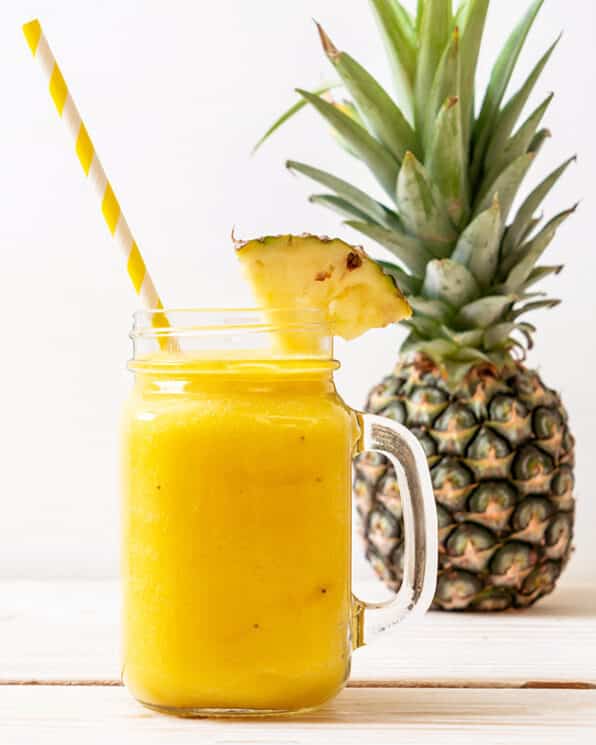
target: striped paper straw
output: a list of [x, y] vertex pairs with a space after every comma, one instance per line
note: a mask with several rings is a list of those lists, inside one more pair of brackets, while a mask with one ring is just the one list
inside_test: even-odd
[[[115, 239], [126, 259], [128, 274], [137, 293], [146, 307], [150, 309], [162, 309], [163, 305], [116, 197], [85, 126], [73, 100], [59, 67], [43, 33], [40, 23], [37, 19], [23, 25], [23, 32], [33, 55], [39, 61], [42, 72], [48, 83], [49, 91], [59, 115], [65, 123], [84, 173], [92, 183], [98, 198], [104, 219], [111, 234]], [[162, 316], [159, 320], [159, 326], [167, 325], [166, 319]]]

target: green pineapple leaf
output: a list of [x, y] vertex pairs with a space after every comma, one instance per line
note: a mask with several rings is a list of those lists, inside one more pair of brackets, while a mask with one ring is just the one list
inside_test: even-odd
[[519, 331], [526, 337], [526, 341], [528, 345], [528, 349], [532, 349], [534, 346], [534, 335], [538, 329], [530, 323], [522, 321], [521, 323], [516, 323], [515, 328]]
[[419, 336], [429, 338], [436, 338], [440, 333], [440, 323], [427, 317], [419, 316], [413, 316], [402, 323], [407, 327], [415, 331]]
[[300, 162], [291, 160], [286, 162], [286, 166], [290, 171], [302, 174], [314, 181], [332, 190], [336, 195], [340, 197], [362, 213], [367, 215], [367, 219], [388, 228], [400, 227], [401, 224], [397, 214], [372, 198], [366, 193], [343, 180], [329, 173]]
[[456, 317], [457, 322], [468, 328], [486, 328], [494, 324], [500, 319], [507, 308], [511, 305], [515, 298], [513, 295], [496, 295], [482, 298], [462, 307]]
[[447, 323], [453, 314], [452, 309], [444, 302], [437, 300], [430, 300], [426, 298], [418, 296], [410, 296], [408, 300], [415, 313], [438, 321], [444, 324]]
[[449, 217], [447, 209], [439, 191], [430, 178], [425, 169], [411, 152], [407, 152], [397, 179], [397, 204], [401, 218], [408, 231], [422, 240], [432, 241], [446, 245], [446, 256], [450, 253], [449, 247], [457, 236]]
[[483, 345], [485, 349], [490, 351], [501, 346], [507, 342], [512, 332], [515, 330], [516, 324], [510, 321], [507, 322], [499, 323], [492, 326], [485, 331], [483, 337]]
[[460, 53], [461, 61], [460, 98], [462, 109], [462, 123], [464, 143], [467, 152], [469, 148], [470, 132], [473, 118], [475, 77], [480, 49], [490, 0], [470, 0], [460, 6], [461, 16], [458, 20], [462, 24], [460, 30]]
[[492, 137], [488, 147], [486, 158], [487, 162], [494, 162], [505, 147], [528, 100], [538, 80], [561, 37], [560, 35], [539, 61], [517, 93], [512, 97], [497, 117]]
[[529, 350], [533, 349], [534, 345], [534, 336], [537, 330], [536, 327], [528, 323], [523, 322], [516, 324], [516, 330], [522, 333], [525, 338], [527, 346]]
[[[538, 226], [542, 222], [544, 218], [543, 214], [539, 214], [531, 220], [526, 229], [521, 237], [520, 241], [516, 249], [523, 243], [530, 239], [534, 235], [535, 231]], [[503, 259], [504, 257], [504, 253], [503, 248], [501, 252]]]
[[455, 307], [460, 307], [470, 302], [480, 295], [480, 289], [472, 274], [465, 266], [449, 259], [437, 259], [429, 262], [426, 268], [422, 290], [422, 295], [428, 299], [441, 301]]
[[514, 337], [510, 337], [507, 341], [503, 346], [503, 350], [505, 350], [510, 356], [514, 356], [511, 353], [513, 349], [519, 349], [518, 361], [525, 362], [527, 355], [527, 348]]
[[[398, 22], [403, 29], [408, 40], [416, 47], [417, 41], [417, 33], [415, 25], [415, 20], [410, 12], [403, 6], [399, 0], [390, 0], [390, 4], [396, 16]], [[371, 4], [374, 6], [376, 4], [376, 0], [371, 0]]]
[[366, 221], [370, 219], [368, 215], [360, 210], [349, 202], [338, 196], [329, 194], [313, 194], [308, 198], [311, 203], [320, 205], [337, 213], [344, 218], [351, 219], [355, 219], [361, 221]]
[[493, 68], [490, 80], [474, 131], [474, 154], [472, 168], [472, 182], [477, 183], [480, 177], [487, 146], [491, 136], [493, 126], [520, 53], [530, 30], [544, 0], [534, 0], [507, 40]]
[[412, 273], [416, 277], [422, 278], [427, 264], [433, 257], [428, 251], [424, 243], [419, 240], [399, 231], [395, 228], [390, 230], [362, 221], [347, 220], [345, 224], [357, 231], [376, 241], [396, 256]]
[[555, 299], [548, 299], [544, 300], [540, 300], [528, 303], [521, 307], [510, 312], [508, 316], [511, 320], [515, 320], [526, 313], [545, 308], [551, 309], [561, 304], [561, 300]]
[[520, 302], [536, 298], [545, 298], [547, 294], [546, 292], [532, 292], [534, 293], [520, 292], [518, 291], [515, 295], [515, 302]]
[[446, 358], [450, 358], [458, 352], [458, 346], [449, 341], [444, 339], [434, 339], [430, 341], [426, 339], [421, 339], [416, 336], [412, 339], [412, 335], [406, 340], [407, 344], [403, 344], [401, 350], [409, 353], [416, 352], [422, 352], [431, 358], [441, 360]]
[[503, 244], [503, 255], [506, 256], [511, 253], [514, 249], [523, 240], [532, 221], [534, 215], [542, 203], [553, 187], [567, 169], [570, 164], [576, 160], [575, 156], [566, 161], [542, 181], [530, 194], [525, 200], [519, 209], [512, 224], [507, 231]]
[[453, 17], [452, 30], [456, 28], [458, 29], [462, 29], [465, 20], [465, 16], [468, 10], [469, 5], [468, 0], [463, 0], [459, 5]]
[[452, 259], [467, 267], [474, 276], [482, 288], [488, 288], [493, 280], [497, 271], [503, 224], [499, 201], [496, 196], [491, 207], [478, 215], [468, 226], [461, 235], [458, 240]]
[[[285, 123], [300, 111], [305, 108], [308, 102], [303, 98], [299, 100], [280, 116], [269, 128], [253, 147], [252, 154], [256, 153], [259, 148], [269, 139], [271, 135], [281, 127]], [[312, 95], [322, 95], [333, 89], [341, 86], [341, 83], [336, 82], [324, 85], [312, 91]]]
[[318, 29], [324, 51], [340, 76], [346, 88], [353, 98], [369, 129], [393, 154], [401, 162], [407, 149], [417, 152], [418, 148], [416, 136], [411, 126], [393, 100], [379, 84], [359, 63], [346, 53], [338, 51], [321, 26], [317, 24]]
[[[354, 122], [366, 131], [366, 125], [359, 112], [353, 103], [347, 99], [343, 99], [339, 101], [327, 98], [328, 103], [340, 112], [348, 116]], [[360, 159], [359, 152], [352, 146], [351, 141], [344, 136], [334, 128], [331, 129], [332, 134], [342, 148], [349, 154], [357, 159]]]
[[506, 221], [516, 195], [535, 157], [535, 153], [525, 153], [507, 166], [502, 173], [480, 192], [479, 202], [474, 212], [475, 216], [490, 208], [496, 195], [498, 196], [501, 208], [501, 216], [504, 224]]
[[471, 347], [467, 347], [459, 349], [450, 356], [451, 359], [461, 362], [478, 362], [482, 361], [490, 363], [491, 361], [490, 357], [477, 348]]
[[389, 151], [363, 128], [349, 116], [328, 102], [302, 89], [296, 91], [304, 98], [328, 121], [339, 136], [346, 140], [361, 160], [365, 162], [373, 174], [386, 191], [393, 197], [399, 168], [399, 163]]
[[526, 153], [534, 139], [535, 135], [547, 109], [552, 101], [554, 94], [550, 94], [532, 113], [519, 129], [509, 140], [501, 151], [495, 154], [495, 158], [491, 161], [487, 155], [486, 166], [490, 173], [486, 180], [492, 180], [505, 169], [507, 165]]
[[481, 345], [485, 330], [479, 329], [469, 331], [459, 332], [455, 331], [444, 325], [440, 328], [444, 336], [452, 341], [460, 347], [469, 347], [467, 346], [477, 347]]
[[422, 27], [422, 21], [423, 17], [424, 7], [426, 0], [417, 0], [417, 6], [415, 22], [415, 26], [417, 37], [420, 35]]
[[519, 252], [510, 255], [503, 265], [502, 270], [508, 273], [505, 285], [508, 290], [515, 292], [525, 283], [536, 263], [551, 243], [560, 225], [571, 215], [576, 211], [578, 204], [559, 214], [554, 218], [531, 240], [522, 246]]
[[528, 148], [528, 153], [533, 153], [537, 155], [542, 149], [546, 141], [552, 137], [552, 133], [546, 128], [545, 128], [537, 132], [537, 133], [532, 140]]
[[434, 131], [437, 117], [448, 100], [458, 99], [460, 88], [460, 67], [459, 32], [457, 28], [452, 32], [450, 41], [441, 58], [435, 75], [426, 107], [426, 122], [424, 130], [424, 138], [423, 142], [425, 155], [428, 153], [435, 135]]
[[409, 14], [397, 0], [371, 0], [371, 4], [382, 35], [393, 76], [398, 100], [408, 104], [409, 110], [405, 113], [412, 114], [412, 95], [416, 72], [417, 58], [417, 44], [416, 33]]
[[553, 266], [549, 266], [535, 267], [531, 272], [524, 284], [520, 287], [524, 291], [535, 284], [539, 282], [546, 277], [552, 275], [559, 275], [564, 268], [564, 265], [557, 265]]
[[504, 262], [511, 252], [518, 252], [522, 244], [529, 240], [534, 233], [536, 229], [544, 219], [544, 213], [539, 213], [531, 218], [528, 223], [524, 228], [523, 231], [513, 244], [511, 240], [511, 250], [508, 246], [508, 236], [512, 226], [512, 223], [508, 226], [505, 232], [501, 247], [501, 264]]
[[470, 212], [467, 184], [467, 160], [463, 145], [463, 138], [461, 116], [461, 107], [457, 98], [451, 98], [446, 101], [439, 114], [437, 119], [434, 139], [427, 160], [428, 174], [438, 187], [444, 199], [448, 215], [454, 225], [460, 225], [466, 221]]
[[449, 41], [452, 17], [451, 0], [423, 0], [419, 4], [419, 13], [420, 21], [418, 63], [416, 69], [414, 113], [417, 129], [422, 135], [422, 142], [428, 142], [429, 138], [427, 108], [429, 104], [429, 96], [441, 58]]
[[422, 284], [421, 280], [406, 272], [401, 268], [389, 262], [382, 260], [377, 260], [377, 262], [382, 268], [385, 274], [389, 275], [395, 281], [399, 288], [405, 295], [409, 295], [420, 292]]

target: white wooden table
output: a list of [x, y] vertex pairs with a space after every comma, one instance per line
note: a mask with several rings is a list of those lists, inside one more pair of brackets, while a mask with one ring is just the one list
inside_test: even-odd
[[118, 643], [118, 587], [115, 581], [5, 581], [0, 583], [0, 745], [70, 744], [219, 743], [230, 745], [329, 743], [333, 745], [391, 743], [507, 745], [596, 745], [596, 587], [561, 586], [553, 596], [534, 608], [521, 613], [481, 615], [430, 614], [418, 625], [404, 625], [384, 640], [355, 653], [350, 685], [338, 698], [316, 713], [294, 719], [226, 721], [177, 719], [150, 712], [134, 702], [119, 682]]

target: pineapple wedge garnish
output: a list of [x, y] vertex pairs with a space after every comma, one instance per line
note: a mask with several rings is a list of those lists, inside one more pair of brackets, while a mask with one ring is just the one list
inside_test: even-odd
[[351, 246], [341, 240], [305, 234], [300, 236], [286, 235], [265, 237], [236, 244], [237, 255], [252, 286], [257, 300], [266, 309], [279, 309], [308, 308], [320, 310], [325, 314], [331, 334], [350, 340], [373, 328], [381, 328], [411, 316], [411, 309], [392, 277], [384, 273], [380, 265], [368, 256], [361, 247]]

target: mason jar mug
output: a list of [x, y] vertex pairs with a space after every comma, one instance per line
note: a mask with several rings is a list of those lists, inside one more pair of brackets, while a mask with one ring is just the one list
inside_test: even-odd
[[[123, 423], [123, 680], [135, 698], [151, 708], [186, 716], [276, 715], [314, 709], [339, 692], [348, 678], [352, 651], [409, 615], [424, 612], [432, 600], [436, 578], [437, 536], [434, 500], [424, 452], [415, 437], [394, 421], [353, 411], [338, 397], [333, 380], [332, 340], [319, 311], [185, 310], [136, 313], [132, 332], [134, 355], [130, 365], [135, 381]], [[402, 496], [405, 527], [404, 583], [396, 596], [386, 603], [369, 604], [351, 592], [351, 460], [366, 449], [383, 453], [395, 464]]]

